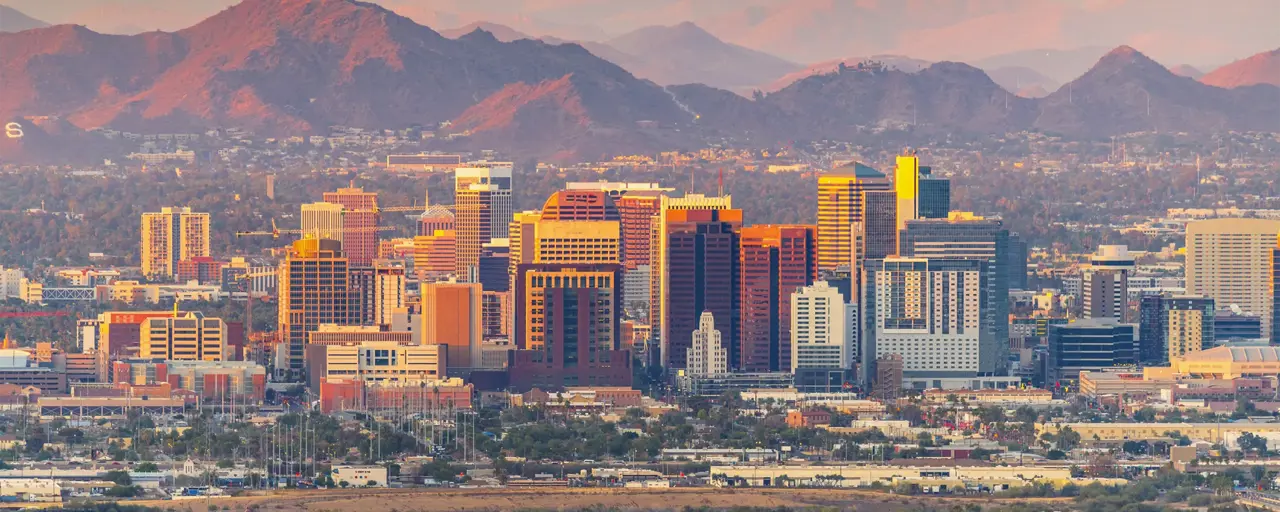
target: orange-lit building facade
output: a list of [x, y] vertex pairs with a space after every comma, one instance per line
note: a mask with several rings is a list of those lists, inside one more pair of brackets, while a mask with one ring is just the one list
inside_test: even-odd
[[447, 360], [452, 368], [472, 368], [480, 364], [480, 344], [483, 338], [483, 291], [480, 283], [428, 283], [422, 285], [422, 301], [423, 345], [447, 345]]
[[342, 247], [351, 266], [368, 266], [377, 256], [379, 248], [377, 226], [378, 228], [377, 193], [365, 192], [360, 188], [341, 188], [335, 192], [327, 192], [323, 194], [323, 201], [341, 205], [344, 209], [342, 220]]
[[791, 296], [796, 290], [813, 284], [817, 276], [817, 235], [815, 226], [801, 225], [759, 225], [742, 228], [740, 247], [740, 323], [737, 350], [730, 347], [730, 360], [735, 370], [749, 372], [766, 372], [787, 371], [791, 370]]

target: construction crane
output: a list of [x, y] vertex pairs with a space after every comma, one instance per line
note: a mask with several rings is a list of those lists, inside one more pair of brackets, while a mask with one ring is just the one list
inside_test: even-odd
[[247, 280], [262, 277], [276, 276], [278, 272], [272, 271], [264, 271], [260, 272], [247, 272], [243, 274], [239, 274], [234, 277], [235, 281], [246, 280], [244, 288], [246, 293], [245, 334], [245, 338], [246, 342], [252, 338], [253, 324], [252, 306], [254, 301], [252, 286]]
[[[278, 239], [282, 235], [304, 235], [310, 233], [319, 234], [318, 232], [299, 229], [281, 229], [277, 227], [273, 218], [271, 231], [257, 231], [237, 232], [236, 237], [255, 236], [271, 236]], [[373, 232], [394, 230], [396, 228], [389, 226], [382, 227], [360, 228], [344, 228], [335, 230], [343, 233], [356, 232]]]

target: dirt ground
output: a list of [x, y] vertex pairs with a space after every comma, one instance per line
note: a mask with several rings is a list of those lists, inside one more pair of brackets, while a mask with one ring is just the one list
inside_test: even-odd
[[1000, 500], [958, 497], [937, 498], [896, 496], [866, 491], [825, 489], [746, 489], [684, 488], [651, 490], [635, 489], [561, 488], [511, 489], [450, 489], [434, 490], [414, 489], [298, 491], [278, 492], [265, 495], [194, 500], [134, 502], [138, 504], [179, 511], [206, 512], [209, 506], [237, 511], [253, 508], [263, 512], [415, 512], [498, 510], [573, 510], [591, 507], [613, 508], [625, 510], [679, 510], [685, 507], [727, 508], [741, 506], [768, 508], [785, 507], [794, 509], [826, 508], [864, 512], [896, 512], [902, 510], [921, 510], [921, 505], [944, 511], [955, 505], [971, 502], [986, 505], [997, 504]]

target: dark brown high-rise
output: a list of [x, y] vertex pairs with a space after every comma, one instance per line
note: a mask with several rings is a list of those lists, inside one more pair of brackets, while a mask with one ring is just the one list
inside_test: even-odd
[[813, 284], [817, 275], [816, 226], [800, 225], [762, 225], [743, 228], [741, 232], [740, 266], [740, 314], [739, 344], [730, 346], [730, 360], [735, 369], [748, 372], [788, 371], [791, 367], [791, 295], [798, 289]]
[[664, 274], [661, 278], [666, 305], [662, 310], [662, 356], [668, 368], [685, 368], [688, 349], [702, 313], [707, 310], [714, 315], [716, 326], [728, 346], [735, 346], [738, 339], [739, 309], [739, 239], [742, 226], [742, 211], [735, 209], [671, 210], [666, 213], [662, 234], [665, 238]]
[[882, 259], [898, 253], [897, 206], [897, 194], [891, 190], [868, 190], [863, 193], [863, 225], [864, 246], [860, 254], [864, 260], [875, 259]]

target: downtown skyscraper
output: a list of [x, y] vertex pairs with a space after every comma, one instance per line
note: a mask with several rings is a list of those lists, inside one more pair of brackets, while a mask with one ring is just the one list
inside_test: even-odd
[[369, 266], [378, 254], [378, 233], [377, 192], [366, 192], [359, 187], [339, 188], [336, 192], [327, 192], [323, 194], [324, 202], [340, 205], [343, 209], [341, 218], [342, 226], [341, 236], [336, 238], [331, 235], [319, 237], [341, 240], [343, 251], [352, 266]]
[[1220, 307], [1238, 306], [1244, 312], [1262, 318], [1262, 337], [1272, 338], [1273, 293], [1271, 260], [1273, 249], [1277, 247], [1277, 235], [1280, 231], [1280, 220], [1232, 218], [1204, 220], [1188, 223], [1186, 229], [1186, 290], [1188, 294], [1213, 298]]
[[740, 322], [737, 347], [732, 347], [733, 367], [741, 371], [751, 372], [790, 371], [792, 364], [792, 295], [798, 290], [812, 284], [817, 278], [816, 227], [802, 225], [759, 225], [741, 228], [739, 269], [740, 279], [739, 292]]
[[853, 252], [853, 224], [867, 222], [864, 193], [870, 191], [892, 191], [890, 183], [883, 173], [860, 163], [851, 163], [832, 170], [819, 177], [818, 190], [817, 232], [818, 238], [818, 262], [820, 270], [833, 270], [848, 263]]
[[931, 263], [936, 260], [977, 260], [983, 262], [984, 270], [982, 277], [986, 281], [981, 290], [983, 328], [980, 343], [982, 356], [979, 372], [983, 375], [1003, 375], [1008, 369], [1008, 330], [1010, 269], [1019, 267], [1014, 263], [1008, 246], [1009, 233], [1000, 219], [989, 219], [963, 212], [954, 212], [949, 219], [925, 219], [908, 221], [900, 234], [899, 254], [904, 257], [929, 259]]
[[742, 210], [726, 209], [666, 209], [661, 214], [659, 244], [661, 267], [658, 290], [659, 303], [657, 323], [660, 330], [661, 356], [667, 368], [684, 368], [693, 332], [698, 329], [701, 313], [712, 312], [716, 327], [729, 347], [737, 345], [739, 327], [740, 277], [739, 253], [742, 224]]
[[459, 280], [469, 281], [477, 271], [484, 244], [496, 238], [507, 238], [513, 214], [513, 199], [512, 195], [513, 165], [509, 162], [477, 162], [455, 170], [455, 216], [457, 248], [456, 273]]
[[341, 250], [341, 241], [307, 238], [293, 242], [290, 253], [280, 265], [278, 276], [278, 330], [282, 339], [287, 365], [283, 370], [300, 377], [303, 367], [305, 348], [310, 332], [316, 330], [321, 324], [358, 325], [361, 321], [361, 293], [351, 286], [349, 262]]

